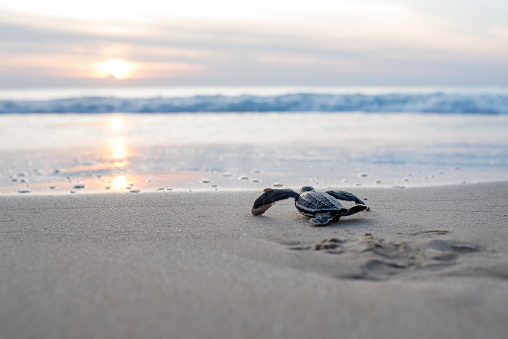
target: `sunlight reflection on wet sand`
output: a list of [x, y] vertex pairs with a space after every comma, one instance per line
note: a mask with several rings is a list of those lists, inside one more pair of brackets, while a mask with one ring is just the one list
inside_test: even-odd
[[[86, 191], [121, 192], [127, 191], [181, 189], [258, 189], [274, 185], [292, 185], [311, 184], [318, 187], [373, 186], [420, 186], [491, 180], [507, 180], [508, 137], [505, 132], [508, 116], [455, 116], [423, 114], [380, 114], [344, 113], [338, 114], [306, 113], [276, 114], [258, 114], [105, 114], [1, 116], [0, 151], [0, 192], [35, 191], [68, 192], [76, 182], [86, 182]], [[14, 131], [24, 130], [23, 135]]]

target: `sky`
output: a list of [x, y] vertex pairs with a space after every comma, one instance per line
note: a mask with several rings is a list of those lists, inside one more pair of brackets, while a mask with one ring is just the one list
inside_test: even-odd
[[65, 0], [0, 0], [0, 88], [122, 86], [387, 86], [414, 85], [495, 86], [508, 84], [508, 0], [356, 0], [352, 1], [334, 0], [235, 0], [166, 0], [91, 0], [76, 2]]

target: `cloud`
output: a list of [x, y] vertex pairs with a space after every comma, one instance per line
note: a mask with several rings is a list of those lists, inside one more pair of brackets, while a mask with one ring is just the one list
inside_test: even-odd
[[260, 55], [257, 59], [263, 63], [285, 64], [300, 65], [311, 65], [315, 63], [315, 61], [309, 58], [299, 57], [286, 56], [274, 55]]
[[[319, 0], [307, 12], [301, 2], [288, 9], [287, 17], [275, 20], [286, 8], [278, 7], [266, 15], [267, 21], [261, 21], [261, 6], [252, 4], [253, 13], [241, 21], [230, 18], [197, 17], [187, 12], [183, 18], [171, 17], [162, 9], [159, 19], [148, 22], [84, 19], [0, 11], [0, 86], [28, 86], [40, 84], [58, 86], [63, 84], [87, 86], [101, 84], [101, 79], [91, 79], [91, 68], [94, 63], [119, 58], [138, 64], [138, 74], [120, 83], [128, 85], [323, 85], [379, 84], [383, 85], [444, 83], [494, 83], [507, 74], [501, 70], [508, 66], [504, 56], [508, 54], [507, 31], [502, 18], [495, 19], [492, 24], [470, 31], [457, 16], [433, 17], [437, 4], [427, 4], [413, 0], [403, 4], [384, 1], [331, 2]], [[457, 8], [447, 1], [443, 5], [447, 12]]]

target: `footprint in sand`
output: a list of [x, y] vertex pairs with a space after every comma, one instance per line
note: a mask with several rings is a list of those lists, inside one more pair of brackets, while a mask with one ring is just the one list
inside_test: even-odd
[[288, 248], [292, 250], [311, 250], [328, 254], [338, 255], [338, 259], [342, 265], [350, 265], [359, 266], [355, 271], [360, 273], [350, 276], [344, 276], [341, 278], [349, 278], [375, 280], [382, 280], [403, 274], [410, 275], [429, 270], [436, 271], [456, 264], [460, 256], [482, 251], [480, 246], [469, 243], [435, 239], [431, 240], [410, 242], [402, 241], [393, 241], [376, 237], [367, 232], [364, 237], [352, 239], [342, 239], [336, 238], [326, 239], [313, 245], [295, 244]]

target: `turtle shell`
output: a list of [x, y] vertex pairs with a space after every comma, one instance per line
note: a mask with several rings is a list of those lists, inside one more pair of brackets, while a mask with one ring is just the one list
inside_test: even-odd
[[315, 217], [316, 213], [333, 212], [337, 212], [345, 209], [346, 208], [336, 199], [327, 193], [311, 191], [301, 193], [295, 200], [295, 205], [299, 212], [307, 216]]

